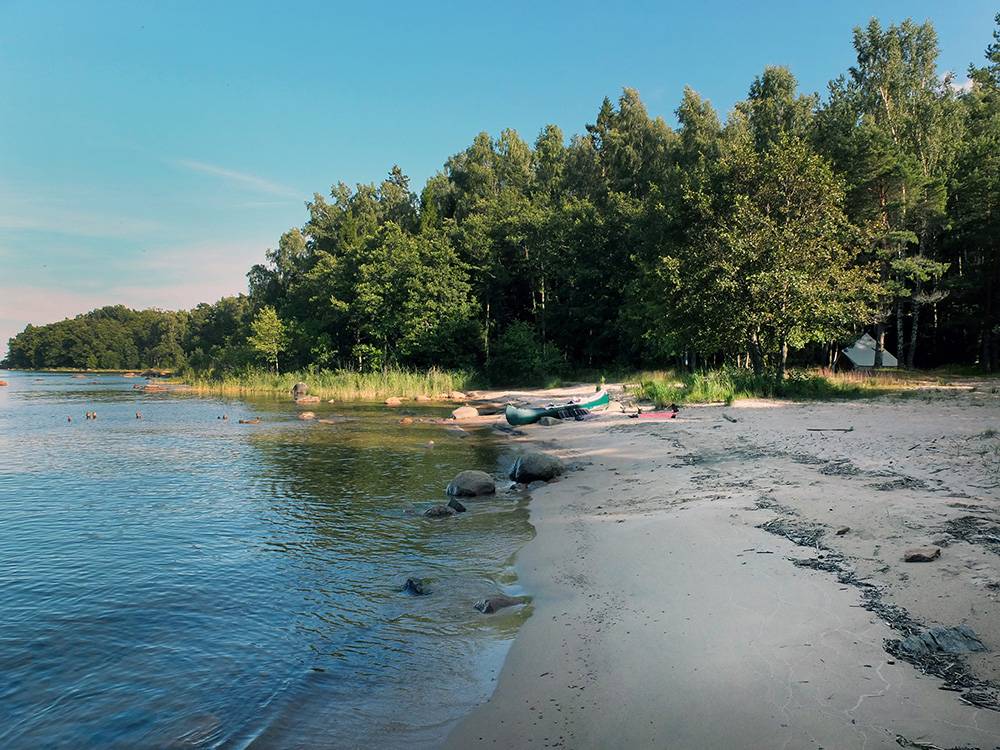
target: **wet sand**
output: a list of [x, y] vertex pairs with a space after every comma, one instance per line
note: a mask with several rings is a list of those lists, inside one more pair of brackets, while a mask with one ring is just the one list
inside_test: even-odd
[[[534, 596], [534, 612], [517, 637], [492, 698], [463, 721], [448, 739], [451, 748], [490, 747], [637, 748], [1000, 748], [1000, 712], [969, 704], [995, 702], [1000, 675], [1000, 548], [1000, 491], [1000, 398], [988, 382], [969, 390], [926, 391], [917, 396], [842, 403], [796, 404], [761, 402], [684, 409], [678, 419], [659, 422], [629, 419], [612, 411], [592, 421], [528, 428], [511, 442], [558, 453], [580, 469], [534, 492], [530, 517], [538, 533], [517, 558], [520, 581]], [[896, 628], [970, 625], [990, 651], [955, 657], [952, 677], [966, 687], [947, 691], [945, 681], [887, 652], [884, 643], [907, 635]], [[941, 558], [929, 563], [904, 563], [903, 550], [930, 542], [942, 546]], [[816, 427], [854, 428], [849, 432], [809, 432]]]

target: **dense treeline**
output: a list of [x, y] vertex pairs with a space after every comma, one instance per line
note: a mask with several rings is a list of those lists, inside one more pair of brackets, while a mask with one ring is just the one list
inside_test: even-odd
[[328, 197], [314, 195], [304, 227], [289, 230], [249, 274], [249, 297], [232, 298], [177, 314], [106, 309], [52, 326], [30, 328], [11, 341], [9, 363], [14, 366], [184, 366], [222, 371], [243, 367], [268, 346], [266, 359], [287, 368], [484, 367], [497, 379], [525, 378], [565, 366], [737, 364], [780, 377], [792, 359], [828, 365], [839, 346], [866, 329], [910, 367], [961, 361], [995, 369], [1000, 359], [1000, 32], [994, 32], [984, 67], [970, 67], [970, 86], [959, 90], [937, 70], [937, 42], [933, 26], [909, 21], [886, 28], [874, 20], [853, 33], [858, 62], [830, 84], [826, 97], [800, 94], [789, 69], [766, 67], [723, 123], [708, 101], [686, 88], [677, 111], [678, 129], [648, 115], [636, 91], [627, 88], [616, 103], [605, 99], [593, 124], [567, 141], [557, 126], [545, 126], [531, 146], [512, 130], [479, 135], [416, 194], [398, 166], [379, 185], [335, 186]]

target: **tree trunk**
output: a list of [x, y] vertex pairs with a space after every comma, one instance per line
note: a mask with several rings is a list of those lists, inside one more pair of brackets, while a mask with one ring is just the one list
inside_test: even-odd
[[783, 382], [787, 368], [788, 346], [787, 341], [783, 341], [778, 359], [776, 371], [776, 381], [779, 383]]
[[765, 370], [764, 357], [760, 347], [759, 342], [754, 335], [749, 343], [748, 352], [754, 374], [757, 377], [763, 377]]
[[917, 302], [914, 298], [912, 305], [912, 311], [911, 330], [910, 343], [907, 352], [907, 368], [914, 369], [916, 345], [918, 333], [919, 321], [919, 315], [922, 304]]
[[904, 334], [903, 307], [901, 298], [896, 304], [896, 326], [897, 332], [896, 353], [896, 357], [899, 362], [904, 362], [905, 355]]
[[881, 322], [876, 325], [876, 337], [875, 335], [876, 344], [874, 362], [874, 368], [879, 368], [883, 367], [883, 358], [885, 334], [885, 325]]

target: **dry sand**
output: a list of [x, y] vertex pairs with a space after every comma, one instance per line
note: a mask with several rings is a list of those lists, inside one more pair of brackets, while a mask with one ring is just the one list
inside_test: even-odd
[[[970, 390], [926, 391], [915, 397], [814, 404], [743, 402], [730, 407], [692, 407], [670, 421], [631, 420], [611, 411], [592, 421], [529, 428], [512, 442], [557, 453], [580, 468], [534, 493], [530, 514], [538, 535], [518, 556], [520, 582], [534, 597], [532, 615], [519, 634], [491, 699], [458, 725], [447, 745], [454, 748], [900, 748], [1000, 747], [1000, 712], [971, 705], [941, 680], [886, 652], [884, 643], [902, 636], [882, 615], [902, 627], [968, 624], [990, 650], [953, 659], [955, 676], [964, 670], [967, 698], [989, 702], [997, 697], [990, 683], [1000, 683], [1000, 434], [1000, 397], [988, 382]], [[942, 545], [942, 556], [931, 563], [902, 563], [905, 548], [929, 543]], [[852, 432], [809, 432], [813, 427], [854, 427]], [[782, 534], [806, 536], [807, 547], [795, 544]], [[792, 563], [804, 559], [834, 572]]]

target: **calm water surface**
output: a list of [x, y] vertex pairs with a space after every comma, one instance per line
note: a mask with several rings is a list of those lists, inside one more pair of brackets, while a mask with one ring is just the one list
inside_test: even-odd
[[[0, 748], [291, 747], [432, 747], [463, 713], [486, 696], [523, 612], [484, 617], [470, 607], [475, 599], [501, 589], [517, 592], [511, 557], [532, 534], [523, 500], [511, 495], [467, 503], [471, 512], [445, 521], [424, 519], [418, 511], [444, 498], [443, 488], [454, 472], [470, 467], [498, 473], [505, 460], [492, 442], [480, 436], [458, 439], [434, 424], [397, 425], [401, 413], [378, 406], [311, 405], [320, 417], [343, 417], [334, 425], [297, 421], [295, 405], [285, 401], [241, 401], [133, 391], [134, 378], [0, 372], [11, 385], [0, 388]], [[433, 579], [433, 595], [411, 598], [398, 589], [408, 575]], [[262, 425], [240, 426], [236, 420], [258, 414]], [[437, 417], [447, 409], [410, 410], [411, 414]], [[83, 419], [87, 410], [97, 410], [97, 421]]]

